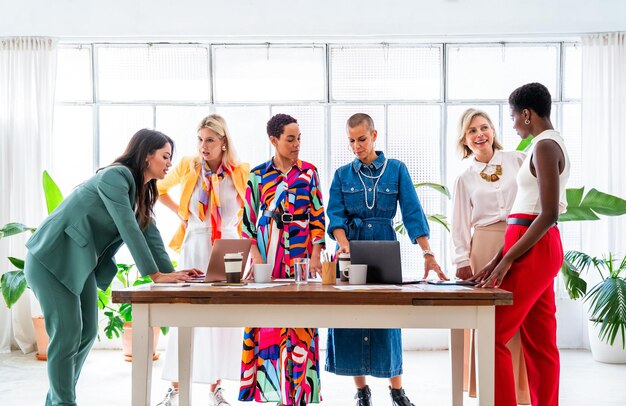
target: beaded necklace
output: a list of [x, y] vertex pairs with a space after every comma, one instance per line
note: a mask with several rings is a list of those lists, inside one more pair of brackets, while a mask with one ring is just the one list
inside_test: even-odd
[[[385, 159], [383, 163], [382, 169], [380, 174], [375, 176], [369, 175], [361, 172], [362, 170], [362, 166], [357, 173], [362, 184], [364, 192], [365, 200], [366, 207], [370, 210], [374, 208], [376, 200], [377, 186], [380, 179], [384, 173], [387, 165], [387, 159]], [[373, 189], [373, 196], [372, 205], [369, 204], [368, 199], [367, 189], [363, 179], [362, 180], [362, 175], [370, 179], [375, 179]]]

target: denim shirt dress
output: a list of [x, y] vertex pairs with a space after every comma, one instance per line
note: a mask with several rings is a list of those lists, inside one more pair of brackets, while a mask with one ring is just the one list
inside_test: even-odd
[[[381, 151], [377, 151], [378, 158], [367, 167], [358, 159], [336, 170], [330, 190], [327, 211], [329, 219], [328, 234], [334, 239], [333, 230], [343, 228], [349, 240], [397, 240], [393, 224], [399, 202], [403, 221], [411, 241], [415, 244], [418, 237], [429, 236], [429, 226], [416, 193], [406, 165], [399, 160], [387, 159]], [[388, 378], [402, 374], [402, 346], [400, 329], [328, 329], [326, 370], [339, 375], [357, 376], [368, 375], [376, 377]], [[373, 179], [363, 175], [376, 177], [381, 173], [386, 162], [383, 175], [378, 179]]]

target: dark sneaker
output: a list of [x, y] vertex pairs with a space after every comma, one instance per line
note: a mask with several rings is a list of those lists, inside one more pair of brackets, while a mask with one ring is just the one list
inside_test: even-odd
[[410, 402], [410, 401], [406, 395], [404, 389], [400, 388], [401, 389], [391, 389], [390, 387], [390, 393], [392, 400], [392, 406], [415, 406], [414, 404]]
[[369, 386], [366, 385], [366, 386], [360, 389], [357, 389], [357, 392], [354, 398], [357, 400], [356, 405], [357, 406], [372, 406], [371, 396], [371, 392]]

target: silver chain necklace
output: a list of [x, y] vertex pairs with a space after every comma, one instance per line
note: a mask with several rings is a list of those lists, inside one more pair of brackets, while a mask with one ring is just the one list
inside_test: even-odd
[[[357, 173], [362, 184], [364, 190], [365, 202], [366, 206], [370, 211], [374, 208], [376, 200], [377, 186], [380, 179], [384, 173], [387, 165], [387, 159], [385, 159], [382, 168], [380, 175], [374, 176], [368, 175], [364, 173], [361, 173], [362, 168], [361, 167]], [[362, 180], [362, 175], [370, 179], [375, 179], [373, 187], [373, 198], [371, 206], [368, 201], [367, 187], [366, 186], [363, 179]]]

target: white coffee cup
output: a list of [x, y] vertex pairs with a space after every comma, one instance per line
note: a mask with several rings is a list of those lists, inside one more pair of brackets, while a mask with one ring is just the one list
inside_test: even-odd
[[342, 275], [349, 279], [349, 284], [358, 285], [362, 285], [366, 284], [367, 278], [367, 264], [351, 264], [351, 265], [342, 271], [341, 270]]
[[271, 273], [273, 268], [271, 264], [254, 264], [253, 269], [254, 281], [257, 283], [267, 283], [271, 282]]
[[228, 283], [239, 283], [241, 280], [241, 274], [243, 257], [241, 252], [236, 253], [226, 253], [224, 256], [225, 267], [226, 277]]
[[348, 277], [344, 275], [343, 270], [344, 270], [350, 266], [351, 256], [350, 258], [350, 253], [342, 253], [338, 255], [338, 261], [340, 273], [340, 280], [344, 281], [348, 281]]

